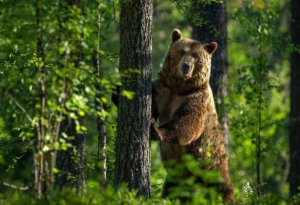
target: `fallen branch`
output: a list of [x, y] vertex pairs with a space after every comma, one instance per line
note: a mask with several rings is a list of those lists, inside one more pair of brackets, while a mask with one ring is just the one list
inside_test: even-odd
[[8, 182], [2, 182], [3, 185], [11, 188], [16, 189], [23, 191], [25, 191], [29, 189], [29, 187], [27, 186], [22, 187], [7, 183]]

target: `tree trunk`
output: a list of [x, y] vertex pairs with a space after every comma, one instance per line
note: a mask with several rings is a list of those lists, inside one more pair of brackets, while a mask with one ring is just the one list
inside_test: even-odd
[[[59, 172], [56, 176], [56, 185], [61, 188], [66, 187], [70, 187], [75, 188], [79, 191], [84, 191], [86, 187], [85, 158], [84, 139], [84, 135], [76, 132], [76, 128], [75, 121], [69, 117], [66, 117], [61, 124], [60, 137], [61, 137], [63, 132], [69, 136], [67, 137], [74, 137], [74, 140], [67, 141], [73, 146], [65, 151], [64, 150], [58, 151], [57, 156], [57, 161], [56, 165], [59, 171]], [[79, 124], [83, 124], [82, 122]]]
[[44, 121], [45, 113], [46, 100], [45, 91], [46, 87], [45, 82], [45, 75], [43, 62], [44, 60], [44, 53], [41, 26], [41, 10], [40, 1], [36, 0], [36, 25], [38, 30], [37, 33], [37, 46], [36, 50], [37, 56], [37, 64], [39, 80], [39, 97], [38, 95], [40, 106], [40, 110], [37, 111], [39, 116], [38, 121], [36, 124], [36, 137], [35, 141], [33, 145], [34, 157], [34, 186], [37, 197], [40, 198], [44, 197], [45, 193], [49, 186], [50, 181], [49, 180], [49, 172], [48, 168], [45, 154], [43, 150], [45, 138], [45, 125]]
[[[107, 164], [106, 145], [106, 136], [105, 121], [105, 117], [101, 116], [98, 116], [97, 119], [98, 139], [98, 160], [100, 164], [100, 182], [99, 180], [100, 185], [104, 188], [107, 186]], [[97, 111], [100, 112], [103, 110], [103, 106], [100, 100], [101, 95], [99, 94], [97, 97], [98, 104], [96, 105], [97, 107]]]
[[[151, 113], [151, 71], [152, 43], [151, 30], [152, 24], [153, 0], [136, 0], [134, 1], [121, 1], [121, 29], [120, 38], [121, 42], [120, 57], [120, 71], [123, 76], [122, 80], [121, 94], [119, 97], [119, 110], [116, 145], [116, 171], [115, 176], [116, 180], [116, 184], [127, 183], [130, 189], [138, 189], [138, 194], [146, 197], [150, 197], [150, 141], [149, 132]], [[127, 98], [122, 94], [123, 90], [135, 92], [132, 99]]]
[[[290, 188], [290, 195], [293, 196], [300, 192], [299, 190], [300, 184], [300, 123], [300, 55], [299, 51], [294, 50], [291, 54], [290, 63], [291, 61], [291, 71], [290, 76], [291, 74], [290, 91], [290, 132], [289, 136], [290, 144], [290, 174], [289, 178]], [[292, 43], [299, 48], [300, 44], [300, 15], [299, 11], [300, 7], [300, 0], [291, 0], [291, 22], [290, 27], [291, 31]]]
[[225, 142], [227, 142], [228, 130], [227, 124], [228, 124], [227, 114], [226, 113], [225, 98], [227, 94], [227, 67], [228, 63], [227, 56], [227, 25], [226, 4], [226, 0], [221, 3], [212, 2], [209, 4], [205, 4], [198, 0], [194, 0], [194, 11], [203, 21], [202, 25], [197, 25], [194, 23], [193, 27], [192, 38], [204, 43], [215, 41], [218, 43], [218, 48], [214, 55], [212, 59], [211, 74], [210, 82], [214, 96], [217, 110], [221, 124], [223, 128], [225, 138]]
[[[97, 122], [98, 136], [98, 161], [100, 165], [100, 174], [99, 172], [100, 178], [99, 183], [104, 189], [107, 185], [107, 165], [106, 144], [106, 140], [107, 136], [106, 135], [105, 122], [105, 118], [106, 117], [97, 115], [96, 124]], [[100, 43], [101, 33], [101, 14], [100, 5], [98, 5], [98, 9], [97, 30], [97, 36], [98, 44], [93, 56], [93, 62], [95, 69], [95, 74], [98, 78], [97, 81], [95, 85], [96, 91], [97, 92], [95, 102], [96, 106], [97, 114], [104, 110], [103, 104], [101, 98], [101, 87], [99, 81], [100, 83], [101, 75], [100, 54], [101, 45]]]
[[[65, 116], [65, 118], [62, 122], [60, 127], [60, 138], [64, 132], [68, 137], [68, 141], [72, 146], [65, 151], [61, 150], [57, 152], [57, 156], [56, 165], [59, 171], [59, 172], [56, 176], [56, 183], [60, 188], [65, 187], [71, 187], [76, 188], [80, 193], [86, 189], [86, 172], [85, 165], [86, 161], [85, 150], [85, 142], [83, 132], [76, 132], [76, 121], [69, 116]], [[71, 62], [76, 68], [80, 69], [80, 61], [83, 61], [83, 54], [81, 50], [80, 42], [69, 39], [70, 42], [75, 44], [75, 49], [71, 51], [71, 55], [77, 56], [77, 58], [70, 58], [75, 62]], [[70, 79], [66, 78], [66, 94], [67, 98], [72, 95], [71, 86], [73, 86]], [[73, 6], [75, 5], [82, 8], [80, 0], [67, 0], [67, 6]], [[84, 118], [77, 115], [79, 119], [78, 120], [79, 125], [83, 125]], [[69, 16], [64, 20], [68, 21], [70, 17]], [[78, 90], [83, 90], [80, 86]], [[69, 139], [74, 136], [74, 139]], [[65, 38], [68, 38], [67, 34]], [[82, 36], [82, 32], [80, 35]], [[83, 14], [83, 8], [82, 11]]]

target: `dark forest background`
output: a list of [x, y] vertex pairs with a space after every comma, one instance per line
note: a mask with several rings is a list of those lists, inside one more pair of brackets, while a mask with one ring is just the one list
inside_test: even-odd
[[[151, 99], [143, 94], [151, 89], [151, 78], [155, 79], [162, 66], [163, 60], [171, 41], [171, 33], [174, 28], [179, 28], [185, 37], [190, 37], [203, 42], [218, 41], [219, 49], [213, 58], [211, 83], [220, 120], [224, 130], [229, 158], [229, 166], [234, 188], [235, 204], [300, 204], [300, 47], [300, 2], [296, 0], [186, 0], [152, 0], [121, 1], [113, 0], [0, 0], [0, 204], [180, 204], [178, 198], [184, 196], [191, 197], [191, 204], [222, 204], [222, 197], [213, 189], [197, 185], [193, 179], [183, 180], [180, 188], [173, 191], [169, 198], [161, 200], [160, 196], [166, 173], [160, 160], [158, 142], [149, 142], [149, 131]], [[120, 112], [110, 99], [115, 92], [120, 87]], [[198, 174], [197, 163], [186, 155], [186, 167]], [[174, 170], [174, 176], [181, 170]], [[132, 170], [133, 178], [128, 175]]]

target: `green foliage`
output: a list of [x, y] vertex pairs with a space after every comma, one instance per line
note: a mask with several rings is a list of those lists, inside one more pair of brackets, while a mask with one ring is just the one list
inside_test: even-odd
[[36, 205], [34, 204], [57, 205], [68, 205], [66, 204], [81, 205], [112, 204], [146, 204], [142, 198], [136, 198], [136, 192], [131, 192], [125, 187], [121, 187], [117, 190], [111, 187], [105, 189], [89, 188], [87, 194], [80, 196], [73, 190], [64, 190], [60, 191], [56, 190], [52, 190], [49, 194], [47, 199], [39, 200], [33, 198], [18, 191], [11, 194], [10, 198], [0, 198], [0, 203], [4, 205], [9, 204], [16, 205], [29, 204]]
[[[70, 141], [75, 136], [68, 136], [67, 133], [62, 133], [62, 137], [58, 138], [58, 131], [63, 119], [67, 116], [75, 121], [77, 133], [85, 133], [87, 137], [87, 143], [95, 144], [91, 137], [96, 134], [96, 130], [90, 129], [92, 123], [96, 123], [96, 116], [106, 116], [111, 122], [117, 112], [107, 105], [110, 101], [110, 94], [118, 83], [119, 75], [116, 71], [118, 61], [117, 57], [118, 47], [112, 47], [104, 42], [112, 28], [116, 29], [116, 22], [111, 21], [111, 17], [117, 13], [112, 12], [115, 8], [115, 2], [108, 1], [89, 3], [85, 5], [85, 12], [83, 16], [81, 7], [75, 6], [67, 6], [65, 2], [39, 0], [39, 5], [29, 1], [16, 1], [13, 6], [11, 1], [1, 1], [2, 7], [0, 18], [1, 26], [0, 43], [2, 47], [0, 54], [1, 69], [0, 76], [0, 91], [4, 97], [0, 99], [1, 109], [1, 142], [4, 146], [0, 148], [1, 168], [1, 178], [20, 184], [24, 181], [29, 185], [32, 180], [31, 169], [32, 155], [36, 156], [41, 155], [34, 148], [37, 137], [37, 127], [45, 127], [45, 133], [42, 137], [42, 146], [40, 151], [44, 153], [47, 160], [55, 151], [64, 150], [71, 146]], [[43, 111], [40, 101], [40, 83], [44, 83], [46, 89], [45, 93], [46, 105]], [[101, 59], [100, 71], [94, 67], [94, 55], [101, 42], [101, 48], [98, 52]], [[98, 110], [95, 102], [101, 87], [101, 102], [107, 109]], [[44, 56], [38, 58], [37, 41], [41, 37]], [[82, 117], [93, 119], [93, 122], [83, 126], [79, 121]], [[40, 25], [36, 24], [36, 5], [40, 10]], [[109, 128], [114, 124], [107, 124], [108, 135], [113, 136], [113, 129]], [[100, 40], [96, 34], [98, 27], [97, 21], [101, 26]], [[39, 66], [44, 68], [43, 74], [40, 73]], [[24, 172], [17, 173], [23, 165]], [[59, 174], [59, 170], [49, 170]], [[18, 176], [26, 172], [26, 177]], [[43, 124], [38, 124], [43, 117]], [[96, 153], [96, 146], [91, 150]]]
[[[230, 62], [229, 77], [229, 93], [228, 104], [230, 108], [229, 117], [231, 136], [231, 169], [239, 169], [239, 173], [234, 173], [233, 178], [238, 177], [235, 184], [239, 187], [246, 187], [246, 190], [252, 190], [253, 203], [263, 203], [272, 204], [275, 199], [281, 201], [280, 197], [287, 198], [287, 190], [286, 179], [287, 181], [288, 145], [284, 136], [287, 135], [286, 125], [288, 113], [288, 94], [285, 89], [287, 83], [284, 79], [288, 79], [287, 51], [289, 44], [288, 40], [284, 37], [286, 30], [282, 28], [281, 18], [284, 14], [284, 4], [280, 1], [255, 1], [257, 2], [246, 1], [239, 5], [232, 4], [233, 20], [229, 27], [229, 58]], [[259, 159], [261, 184], [257, 184], [257, 170], [254, 168], [257, 164]], [[280, 193], [278, 197], [270, 196], [270, 193]], [[242, 158], [244, 163], [239, 163]], [[259, 151], [259, 158], [256, 157]], [[249, 194], [249, 191], [243, 194]], [[244, 52], [236, 52], [242, 50]]]
[[186, 201], [192, 204], [222, 204], [223, 200], [221, 194], [217, 192], [217, 186], [222, 183], [222, 179], [221, 181], [219, 172], [215, 170], [207, 170], [200, 168], [206, 166], [198, 162], [194, 157], [190, 155], [184, 155], [180, 163], [170, 161], [168, 166], [173, 167], [168, 169], [168, 175], [166, 179], [167, 183], [173, 184], [175, 186], [170, 188], [170, 194], [169, 198], [174, 200], [179, 199]]

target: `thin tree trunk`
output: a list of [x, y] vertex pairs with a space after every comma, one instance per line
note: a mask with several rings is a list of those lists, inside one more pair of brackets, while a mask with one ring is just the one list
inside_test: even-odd
[[121, 42], [120, 57], [120, 73], [125, 74], [122, 79], [122, 86], [121, 90], [131, 91], [135, 93], [133, 99], [129, 99], [120, 94], [119, 99], [119, 110], [116, 145], [116, 172], [115, 174], [116, 184], [127, 183], [129, 188], [138, 189], [138, 194], [146, 197], [150, 197], [150, 141], [149, 132], [151, 113], [151, 59], [152, 41], [151, 32], [153, 8], [153, 0], [136, 0], [134, 1], [121, 1], [121, 29], [120, 38]]
[[215, 41], [218, 43], [218, 48], [214, 55], [212, 59], [211, 74], [210, 82], [214, 96], [216, 104], [216, 108], [220, 118], [224, 133], [225, 139], [226, 144], [228, 140], [228, 123], [227, 112], [225, 104], [225, 98], [227, 95], [227, 67], [228, 63], [227, 54], [227, 25], [226, 4], [226, 0], [221, 3], [212, 2], [209, 4], [205, 4], [200, 0], [194, 0], [194, 12], [198, 14], [204, 22], [200, 25], [193, 25], [192, 38], [204, 43]]
[[[99, 180], [100, 185], [104, 188], [107, 186], [107, 164], [106, 145], [106, 138], [105, 121], [105, 117], [101, 116], [103, 117], [98, 116], [97, 119], [98, 137], [98, 160], [100, 164], [100, 182]], [[97, 107], [98, 112], [100, 112], [103, 110], [103, 106], [101, 102], [97, 105], [98, 109]], [[102, 95], [97, 95], [98, 101], [101, 96]]]
[[[107, 165], [106, 144], [106, 135], [105, 122], [105, 118], [106, 117], [97, 115], [97, 119], [98, 139], [98, 159], [100, 166], [100, 178], [99, 182], [101, 187], [105, 188], [107, 184]], [[101, 23], [101, 16], [100, 5], [98, 5], [98, 9], [97, 30], [97, 34], [98, 44], [96, 50], [94, 54], [94, 66], [96, 70], [96, 73], [98, 80], [101, 78], [100, 56], [100, 51]], [[97, 92], [96, 98], [95, 100], [97, 113], [102, 113], [100, 112], [104, 110], [101, 98], [101, 88], [98, 82], [100, 81], [97, 81], [96, 85], [95, 85]]]
[[[291, 61], [291, 71], [290, 76], [291, 74], [290, 91], [290, 131], [289, 135], [290, 151], [290, 174], [289, 178], [290, 190], [290, 195], [293, 196], [300, 192], [299, 190], [300, 184], [300, 55], [299, 51], [294, 50], [291, 54], [290, 63]], [[300, 0], [291, 0], [291, 22], [290, 27], [291, 31], [292, 43], [299, 48], [300, 44], [300, 15], [299, 11], [300, 7]]]
[[[57, 152], [57, 156], [56, 165], [59, 171], [59, 172], [56, 176], [56, 183], [60, 188], [65, 187], [72, 187], [76, 188], [80, 192], [84, 192], [86, 188], [86, 172], [85, 165], [86, 161], [85, 148], [85, 142], [83, 133], [76, 131], [76, 121], [69, 116], [65, 116], [65, 118], [60, 125], [59, 135], [61, 138], [64, 132], [69, 138], [74, 136], [74, 139], [67, 141], [73, 146], [65, 151], [61, 150]], [[75, 43], [75, 50], [71, 50], [71, 55], [77, 56], [77, 58], [69, 58], [73, 60], [74, 66], [78, 69], [80, 69], [80, 61], [83, 61], [83, 54], [81, 50], [80, 42], [76, 42], [71, 39], [69, 39], [71, 43]], [[71, 84], [71, 80], [66, 77], [66, 88], [65, 93], [68, 99], [72, 95], [71, 86], [74, 86]], [[67, 0], [68, 6], [77, 6], [82, 9], [82, 15], [83, 11], [80, 0]], [[83, 125], [84, 119], [78, 115], [78, 122], [81, 127]], [[72, 17], [68, 17], [64, 20], [68, 21]], [[78, 90], [82, 90], [80, 86]], [[82, 33], [79, 34], [82, 36]]]
[[36, 140], [33, 146], [34, 154], [34, 161], [35, 191], [38, 198], [42, 198], [44, 195], [49, 185], [49, 176], [46, 158], [43, 149], [44, 145], [45, 131], [44, 119], [46, 102], [45, 93], [46, 88], [45, 81], [45, 75], [43, 62], [44, 60], [44, 54], [42, 37], [41, 24], [41, 14], [40, 1], [36, 0], [36, 25], [38, 30], [37, 33], [37, 45], [36, 49], [37, 57], [37, 62], [39, 81], [39, 89], [40, 91], [39, 96], [40, 110], [38, 111], [39, 115], [39, 119], [36, 125]]

